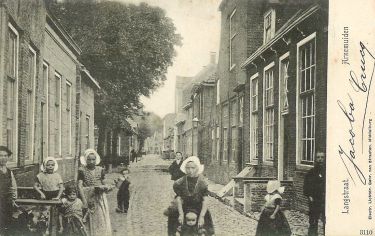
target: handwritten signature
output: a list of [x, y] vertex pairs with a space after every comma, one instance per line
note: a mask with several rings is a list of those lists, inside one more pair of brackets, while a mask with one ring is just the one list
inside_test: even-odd
[[[364, 136], [364, 125], [367, 113], [368, 103], [375, 67], [375, 57], [365, 45], [364, 43], [360, 42], [360, 46], [361, 64], [361, 74], [359, 78], [353, 70], [350, 71], [350, 78], [349, 80], [352, 87], [355, 92], [364, 94], [366, 98], [365, 104], [365, 108], [364, 112], [362, 116], [361, 139], [362, 152], [363, 154]], [[356, 183], [352, 174], [352, 169], [353, 167], [357, 176], [363, 185], [366, 185], [367, 181], [362, 171], [355, 162], [356, 156], [356, 151], [355, 147], [356, 139], [355, 141], [356, 135], [353, 125], [356, 121], [354, 112], [355, 110], [355, 105], [351, 96], [348, 94], [349, 99], [348, 108], [345, 107], [343, 103], [339, 100], [337, 100], [337, 103], [350, 125], [350, 129], [348, 130], [349, 136], [349, 144], [350, 148], [347, 152], [340, 144], [338, 152], [343, 163], [348, 173], [354, 184]], [[370, 77], [367, 76], [366, 59], [371, 59], [373, 64], [369, 64], [372, 68]], [[352, 165], [352, 168], [348, 167], [347, 163]]]

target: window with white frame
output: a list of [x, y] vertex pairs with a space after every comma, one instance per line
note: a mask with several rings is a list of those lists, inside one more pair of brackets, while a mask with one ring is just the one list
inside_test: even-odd
[[220, 158], [220, 127], [216, 127], [216, 159], [219, 160]]
[[55, 127], [54, 134], [54, 140], [55, 144], [54, 149], [56, 157], [61, 155], [61, 105], [61, 79], [62, 81], [61, 75], [56, 72], [55, 75], [55, 81], [54, 85], [55, 89], [55, 93], [54, 95], [55, 99], [54, 110], [55, 120], [54, 129]]
[[273, 160], [274, 140], [274, 95], [273, 90], [274, 78], [273, 67], [272, 69], [273, 63], [271, 65], [265, 68], [264, 75], [264, 120], [263, 118], [264, 126], [264, 143], [264, 160]]
[[72, 119], [71, 115], [72, 101], [72, 84], [68, 81], [66, 81], [66, 117], [68, 124], [66, 130], [66, 137], [68, 148], [68, 154], [72, 154]]
[[216, 87], [216, 103], [217, 105], [220, 104], [220, 80], [217, 80]]
[[7, 147], [11, 150], [13, 154], [10, 162], [16, 162], [17, 152], [17, 116], [18, 94], [18, 62], [19, 40], [19, 35], [16, 29], [10, 23], [8, 26], [8, 36], [7, 47], [8, 51], [6, 60], [7, 82], [7, 94], [6, 98], [7, 98], [6, 104], [7, 108], [6, 117], [7, 117], [6, 128], [6, 143]]
[[298, 135], [299, 139], [299, 153], [301, 157], [300, 162], [302, 164], [312, 165], [314, 161], [315, 147], [315, 98], [316, 64], [316, 50], [315, 33], [298, 44], [298, 56], [299, 54], [298, 62], [299, 64], [298, 69], [299, 101], [299, 111], [298, 113], [299, 131]]
[[259, 130], [258, 123], [258, 74], [253, 75], [250, 80], [251, 81], [250, 96], [250, 114], [251, 112], [250, 119], [250, 148], [251, 152], [250, 159], [253, 160], [257, 160], [258, 158], [258, 151], [259, 147], [258, 140], [258, 134]]
[[25, 138], [26, 136], [25, 143], [25, 161], [33, 161], [33, 149], [34, 141], [33, 143], [34, 137], [33, 139], [34, 133], [34, 108], [35, 110], [34, 102], [35, 104], [34, 97], [34, 92], [36, 76], [36, 51], [30, 46], [27, 56], [28, 66], [27, 75], [28, 73], [28, 79], [26, 85], [27, 89], [26, 106], [26, 114], [25, 133], [26, 131]]
[[230, 38], [229, 43], [229, 67], [231, 71], [235, 66], [234, 51], [234, 40], [237, 34], [236, 29], [236, 9], [234, 9], [231, 14], [229, 18], [229, 34]]
[[274, 36], [275, 32], [275, 10], [273, 9], [271, 9], [264, 14], [264, 43], [266, 43], [271, 40]]
[[227, 154], [228, 156], [228, 130], [227, 128], [223, 128], [223, 161], [227, 161], [228, 159]]

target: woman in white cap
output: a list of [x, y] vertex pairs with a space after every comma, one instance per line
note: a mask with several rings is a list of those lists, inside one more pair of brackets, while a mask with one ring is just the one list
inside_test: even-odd
[[40, 194], [41, 199], [45, 199], [49, 200], [54, 199], [60, 199], [64, 189], [63, 186], [63, 181], [61, 177], [57, 172], [58, 168], [58, 163], [54, 157], [47, 157], [43, 162], [41, 166], [40, 165], [41, 172], [36, 176], [36, 180], [34, 185], [34, 189]]
[[82, 198], [83, 204], [89, 207], [91, 213], [90, 216], [90, 226], [88, 227], [90, 230], [90, 235], [95, 236], [93, 235], [107, 236], [112, 234], [111, 224], [109, 214], [109, 208], [106, 196], [106, 192], [112, 188], [108, 185], [105, 185], [104, 182], [105, 175], [103, 167], [98, 166], [100, 162], [100, 157], [96, 151], [92, 149], [87, 149], [84, 153], [80, 160], [82, 167], [79, 168], [78, 173], [78, 186], [80, 194]]
[[280, 182], [277, 180], [270, 180], [267, 184], [267, 193], [268, 193], [265, 197], [266, 202], [263, 210], [260, 216], [256, 232], [256, 236], [287, 236], [291, 235], [290, 227], [285, 216], [280, 207], [282, 200], [281, 194], [284, 192], [284, 187], [280, 187]]
[[[200, 162], [199, 158], [195, 156], [190, 156], [182, 163], [180, 168], [186, 175], [174, 182], [173, 188], [177, 196], [176, 198], [178, 214], [171, 214], [170, 217], [174, 216], [178, 218], [177, 224], [184, 225], [185, 221], [184, 217], [184, 213], [189, 209], [193, 209], [199, 212], [198, 219], [198, 228], [202, 228], [206, 231], [206, 235], [214, 235], [214, 228], [213, 223], [210, 212], [209, 213], [207, 204], [208, 192], [208, 185], [204, 178], [202, 174], [204, 167]], [[175, 228], [171, 225], [169, 225], [169, 231], [168, 229], [170, 235], [175, 234], [171, 228]], [[173, 221], [169, 219], [169, 224], [173, 224]]]

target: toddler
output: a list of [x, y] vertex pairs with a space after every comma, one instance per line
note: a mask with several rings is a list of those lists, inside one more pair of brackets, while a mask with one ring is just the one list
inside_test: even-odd
[[124, 169], [122, 173], [123, 176], [118, 178], [119, 179], [115, 180], [115, 183], [118, 189], [117, 196], [117, 198], [118, 208], [116, 208], [116, 212], [123, 213], [127, 213], [129, 206], [129, 202], [130, 194], [129, 190], [130, 182], [130, 177], [129, 175], [130, 173], [128, 169]]
[[65, 189], [66, 198], [62, 198], [62, 206], [60, 207], [59, 218], [60, 228], [59, 233], [66, 235], [83, 236], [87, 236], [87, 232], [84, 225], [83, 220], [84, 216], [83, 215], [83, 204], [81, 200], [76, 196], [78, 191], [75, 185], [70, 185]]
[[178, 229], [179, 233], [180, 231], [180, 236], [203, 236], [205, 235], [205, 231], [202, 227], [202, 229], [198, 229], [197, 221], [198, 217], [198, 215], [196, 211], [192, 210], [188, 210], [186, 214], [185, 215], [185, 221], [184, 225], [180, 226]]

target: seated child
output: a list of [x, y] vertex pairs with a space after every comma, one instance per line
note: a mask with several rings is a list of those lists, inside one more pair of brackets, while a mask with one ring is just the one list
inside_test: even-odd
[[43, 171], [36, 176], [36, 181], [34, 185], [34, 189], [40, 194], [41, 199], [51, 200], [52, 199], [60, 199], [63, 192], [63, 182], [61, 176], [57, 173], [56, 172], [58, 168], [58, 164], [54, 157], [49, 157], [44, 160], [42, 165], [41, 166], [41, 171]]
[[198, 213], [194, 210], [188, 210], [186, 214], [185, 215], [185, 221], [184, 225], [180, 226], [178, 230], [180, 232], [180, 236], [203, 236], [205, 235], [205, 231], [202, 227], [202, 229], [198, 229], [198, 224], [197, 226], [198, 218]]
[[75, 185], [70, 185], [65, 189], [66, 198], [62, 198], [62, 206], [60, 207], [59, 218], [60, 228], [59, 232], [64, 235], [84, 236], [88, 235], [83, 222], [83, 204], [81, 200], [77, 196], [78, 191]]
[[127, 213], [129, 206], [129, 202], [130, 194], [129, 190], [130, 182], [130, 178], [129, 173], [130, 173], [128, 169], [124, 169], [122, 173], [123, 175], [124, 176], [120, 177], [116, 180], [115, 179], [115, 183], [118, 189], [117, 198], [118, 208], [116, 208], [116, 212], [123, 213]]

